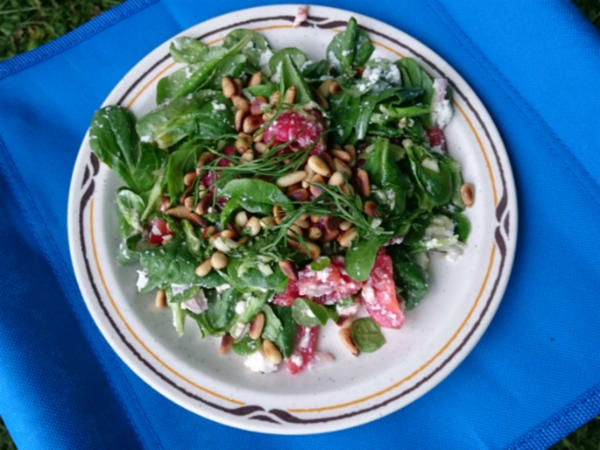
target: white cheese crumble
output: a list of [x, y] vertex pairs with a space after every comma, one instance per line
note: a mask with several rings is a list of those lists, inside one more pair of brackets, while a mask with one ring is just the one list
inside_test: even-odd
[[233, 338], [233, 339], [237, 339], [241, 337], [246, 332], [249, 327], [248, 324], [246, 324], [242, 322], [237, 322], [234, 326], [230, 331], [230, 333]]
[[446, 97], [448, 82], [445, 78], [436, 78], [433, 83], [434, 95], [432, 103], [432, 113], [434, 122], [442, 129], [449, 123], [452, 117], [453, 113], [452, 107], [450, 101]]
[[180, 284], [174, 283], [172, 284], [171, 285], [171, 292], [174, 296], [177, 295], [181, 294], [192, 287], [194, 286], [190, 284]]
[[247, 304], [247, 302], [245, 301], [238, 301], [235, 305], [234, 309], [236, 314], [241, 315], [245, 311]]
[[138, 291], [140, 291], [146, 287], [148, 283], [149, 280], [147, 272], [144, 270], [138, 270], [137, 273], [137, 277], [136, 286]]
[[266, 359], [261, 351], [256, 351], [250, 355], [245, 359], [244, 364], [247, 368], [254, 372], [261, 373], [270, 373], [275, 371], [278, 369], [278, 365], [275, 364]]
[[458, 240], [458, 236], [454, 232], [455, 223], [449, 217], [442, 215], [437, 215], [432, 220], [431, 224], [426, 228], [424, 236], [421, 242], [427, 250], [433, 250], [445, 253], [446, 259], [452, 262], [456, 261], [463, 253], [465, 245]]
[[224, 110], [226, 109], [226, 105], [218, 102], [214, 100], [211, 102], [211, 105], [215, 111]]
[[432, 158], [426, 158], [422, 161], [421, 166], [427, 169], [428, 169], [437, 173], [439, 172], [439, 165], [437, 160]]

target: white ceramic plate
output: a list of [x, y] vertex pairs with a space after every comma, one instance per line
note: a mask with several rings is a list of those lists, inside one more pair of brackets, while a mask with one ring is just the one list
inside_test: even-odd
[[[68, 221], [71, 256], [82, 295], [99, 329], [120, 357], [148, 384], [176, 403], [202, 416], [239, 428], [272, 433], [299, 434], [336, 430], [368, 422], [404, 407], [434, 387], [466, 357], [486, 329], [500, 302], [510, 273], [516, 241], [517, 207], [511, 168], [501, 139], [486, 109], [462, 77], [430, 49], [403, 32], [371, 18], [337, 9], [311, 6], [309, 23], [297, 28], [291, 27], [297, 5], [279, 5], [242, 10], [207, 21], [181, 33], [217, 44], [231, 30], [241, 26], [263, 32], [274, 48], [298, 46], [314, 60], [324, 58], [326, 45], [352, 14], [369, 33], [376, 47], [375, 55], [395, 59], [401, 56], [413, 56], [433, 75], [448, 77], [454, 91], [455, 117], [446, 129], [450, 153], [462, 164], [464, 178], [476, 185], [475, 205], [466, 212], [473, 225], [464, 257], [457, 263], [449, 263], [441, 258], [433, 258], [431, 291], [416, 309], [407, 313], [405, 325], [399, 330], [385, 330], [387, 344], [375, 353], [352, 358], [339, 342], [334, 325], [320, 337], [319, 347], [336, 355], [336, 361], [292, 377], [284, 370], [265, 376], [246, 371], [241, 357], [234, 354], [222, 357], [217, 353], [218, 339], [201, 339], [193, 323], [189, 323], [184, 338], [178, 338], [171, 324], [170, 310], [156, 310], [151, 295], [141, 296], [135, 290], [135, 267], [119, 267], [115, 261], [118, 242], [118, 229], [113, 197], [119, 184], [118, 178], [91, 154], [87, 135], [83, 140], [73, 174], [69, 200]], [[104, 103], [127, 105], [138, 116], [155, 107], [155, 90], [158, 79], [176, 69], [166, 42], [146, 56], [117, 84]]]

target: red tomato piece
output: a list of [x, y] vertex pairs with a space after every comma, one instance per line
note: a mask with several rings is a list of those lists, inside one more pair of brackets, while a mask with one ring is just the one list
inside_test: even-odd
[[322, 138], [325, 128], [324, 120], [321, 114], [317, 111], [312, 111], [303, 113], [293, 110], [289, 110], [281, 113], [266, 129], [263, 136], [263, 142], [277, 145], [292, 141], [290, 144], [290, 150], [304, 149], [312, 146], [314, 142], [317, 142], [311, 150], [311, 154], [320, 154], [326, 150], [324, 139]]
[[169, 241], [172, 237], [174, 233], [168, 228], [167, 222], [161, 219], [155, 218], [150, 222], [150, 227], [148, 235], [149, 242], [156, 245], [162, 245]]
[[300, 296], [310, 298], [319, 303], [329, 305], [337, 302], [360, 291], [362, 284], [350, 278], [345, 270], [343, 259], [339, 258], [335, 258], [329, 266], [319, 271], [314, 271], [308, 266], [301, 270], [298, 275], [298, 289]]
[[295, 299], [299, 297], [297, 282], [296, 280], [292, 280], [290, 279], [287, 286], [285, 291], [277, 295], [273, 298], [272, 303], [282, 306], [291, 306]]
[[379, 251], [370, 275], [363, 287], [361, 294], [364, 306], [371, 317], [376, 323], [383, 327], [392, 328], [398, 328], [402, 326], [404, 318], [397, 295], [396, 288], [393, 276], [393, 265], [391, 257], [387, 255], [384, 248]]
[[298, 326], [295, 344], [295, 347], [290, 357], [286, 359], [286, 364], [289, 372], [294, 375], [300, 372], [308, 365], [315, 355], [318, 336], [320, 327], [310, 327]]

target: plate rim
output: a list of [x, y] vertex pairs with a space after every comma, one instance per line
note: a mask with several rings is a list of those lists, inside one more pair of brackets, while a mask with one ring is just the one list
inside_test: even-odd
[[[481, 100], [462, 76], [439, 55], [425, 44], [403, 31], [380, 20], [351, 11], [323, 6], [311, 5], [311, 10], [323, 11], [334, 19], [344, 16], [343, 23], [352, 15], [361, 23], [370, 22], [391, 31], [391, 36], [386, 36], [372, 29], [368, 30], [402, 46], [407, 46], [393, 36], [399, 37], [422, 48], [451, 72], [452, 81], [458, 81], [467, 91], [462, 97], [467, 103], [474, 102], [475, 106], [471, 106], [494, 149], [497, 167], [503, 174], [504, 193], [500, 203], [506, 198], [505, 210], [498, 215], [498, 221], [508, 209], [511, 213], [511, 232], [509, 241], [504, 242], [501, 233], [494, 238], [503, 242], [505, 255], [504, 270], [499, 273], [494, 292], [490, 293], [489, 309], [481, 314], [479, 327], [473, 328], [472, 335], [467, 337], [450, 361], [432, 375], [434, 381], [427, 384], [415, 397], [406, 403], [382, 408], [379, 413], [368, 413], [357, 415], [351, 420], [331, 421], [324, 426], [282, 427], [260, 420], [253, 422], [249, 420], [239, 421], [242, 415], [230, 417], [214, 413], [211, 409], [200, 408], [183, 401], [140, 366], [140, 362], [117, 339], [118, 327], [114, 326], [114, 331], [105, 329], [104, 321], [86, 289], [87, 283], [82, 283], [84, 275], [80, 259], [77, 237], [78, 233], [74, 226], [80, 221], [74, 219], [76, 211], [83, 216], [85, 205], [77, 211], [78, 197], [81, 193], [80, 178], [76, 175], [83, 175], [84, 170], [90, 170], [92, 179], [98, 170], [98, 161], [91, 157], [89, 166], [84, 159], [92, 154], [85, 147], [90, 133], [86, 132], [79, 149], [73, 172], [69, 194], [67, 217], [71, 258], [79, 287], [87, 307], [96, 325], [115, 352], [135, 373], [154, 389], [177, 404], [197, 414], [215, 421], [247, 430], [281, 434], [300, 434], [332, 431], [360, 425], [403, 408], [435, 387], [453, 371], [473, 349], [489, 325], [504, 295], [513, 264], [518, 232], [518, 209], [515, 183], [507, 151], [493, 119]], [[298, 8], [297, 3], [263, 6], [233, 11], [198, 23], [171, 37], [146, 54], [118, 82], [104, 101], [103, 106], [118, 93], [127, 80], [143, 67], [163, 46], [177, 36], [191, 33], [195, 28], [212, 26], [219, 23], [265, 13], [271, 16], [257, 19], [271, 19], [276, 9], [287, 8]], [[140, 79], [144, 79], [153, 69], [165, 62], [161, 59], [150, 67]], [[422, 55], [418, 55], [431, 67], [442, 73], [435, 64]], [[216, 34], [240, 25], [236, 23], [212, 32]], [[287, 16], [276, 14], [275, 19], [293, 19], [293, 15]], [[131, 90], [127, 90], [120, 100], [126, 99]], [[110, 314], [105, 312], [107, 319], [111, 321]], [[412, 48], [408, 48], [411, 53], [417, 53]], [[340, 20], [332, 20], [342, 26]], [[154, 371], [160, 378], [161, 373]], [[479, 117], [478, 110], [484, 118]]]

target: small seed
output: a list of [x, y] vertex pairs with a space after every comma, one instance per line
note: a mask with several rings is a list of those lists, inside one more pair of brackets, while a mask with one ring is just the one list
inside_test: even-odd
[[258, 235], [258, 232], [259, 234], [261, 228], [261, 224], [258, 218], [254, 216], [251, 216], [245, 224], [244, 227], [249, 235], [253, 237], [254, 236]]
[[262, 118], [264, 122], [269, 122], [275, 115], [275, 113], [273, 112], [266, 112], [262, 114]]
[[259, 70], [259, 72], [255, 72], [251, 77], [248, 83], [248, 86], [253, 86], [261, 84], [262, 80], [262, 74]]
[[308, 158], [307, 164], [310, 169], [316, 173], [322, 176], [328, 176], [331, 174], [331, 170], [321, 157], [313, 155]]
[[351, 155], [347, 152], [345, 150], [339, 149], [334, 149], [330, 152], [334, 155], [333, 156], [341, 160], [346, 163], [350, 163], [352, 159]]
[[233, 343], [233, 339], [231, 335], [227, 332], [222, 338], [220, 343], [219, 352], [222, 356], [228, 353]]
[[346, 145], [344, 148], [344, 149], [351, 157], [351, 161], [348, 163], [353, 167], [356, 162], [356, 150], [354, 146], [352, 145]]
[[307, 229], [310, 227], [310, 223], [307, 214], [302, 214], [296, 221], [294, 224], [303, 229]]
[[237, 92], [237, 88], [235, 84], [230, 77], [226, 76], [222, 78], [222, 88], [223, 94], [226, 98], [230, 98], [234, 96]]
[[349, 166], [344, 162], [338, 158], [334, 158], [333, 162], [333, 166], [335, 170], [341, 172], [350, 176], [352, 172]]
[[324, 177], [319, 174], [314, 174], [311, 179], [312, 184], [313, 183], [317, 183], [322, 184], [324, 183]]
[[295, 235], [299, 235], [302, 236], [302, 228], [295, 224], [292, 224], [289, 228], [287, 232], [287, 234], [288, 236], [293, 238], [297, 236]]
[[236, 215], [234, 219], [234, 222], [237, 227], [241, 228], [245, 226], [248, 221], [248, 216], [246, 212], [245, 211], [241, 211], [236, 214]]
[[220, 236], [225, 239], [235, 239], [237, 236], [237, 234], [235, 230], [230, 229], [226, 229], [226, 230], [221, 231]]
[[267, 150], [267, 144], [266, 144], [262, 142], [257, 142], [254, 144], [254, 148], [257, 153], [262, 154], [266, 152]]
[[236, 110], [241, 110], [245, 112], [248, 112], [250, 105], [249, 101], [245, 98], [239, 95], [234, 95], [231, 99], [232, 102]]
[[256, 143], [261, 143], [263, 139], [263, 134], [265, 133], [259, 132], [258, 132], [253, 135], [253, 141]]
[[250, 114], [253, 115], [262, 115], [263, 113], [263, 109], [262, 111], [263, 105], [267, 105], [267, 101], [264, 97], [260, 96], [257, 96], [252, 102], [250, 108]]
[[302, 181], [306, 176], [306, 172], [303, 170], [299, 170], [301, 171], [294, 172], [283, 176], [277, 179], [276, 184], [281, 187], [286, 187], [291, 186]]
[[216, 227], [212, 226], [209, 226], [203, 231], [202, 236], [203, 239], [207, 239], [216, 233]]
[[299, 201], [304, 201], [308, 200], [309, 196], [309, 193], [307, 189], [302, 188], [292, 190], [288, 195], [292, 200]]
[[276, 205], [274, 206], [273, 207], [273, 216], [276, 223], [279, 224], [283, 219], [284, 215], [282, 214], [282, 210], [280, 206]]
[[241, 159], [242, 159], [245, 161], [252, 161], [254, 158], [254, 154], [252, 150], [247, 150], [241, 155]]
[[460, 195], [464, 205], [468, 207], [473, 205], [474, 201], [474, 194], [473, 185], [470, 183], [465, 183], [461, 186], [460, 191]]
[[196, 213], [202, 215], [206, 213], [212, 204], [213, 198], [213, 194], [210, 192], [203, 196], [195, 210]]
[[192, 208], [193, 210], [193, 198], [192, 196], [188, 196], [184, 198], [184, 202], [183, 203], [185, 207], [191, 210]]
[[356, 237], [357, 236], [357, 232], [355, 228], [351, 228], [341, 233], [337, 238], [337, 240], [341, 247], [342, 247], [346, 248], [350, 246], [352, 242]]
[[278, 262], [278, 264], [283, 273], [289, 278], [293, 280], [297, 280], [297, 276], [295, 272], [293, 264], [288, 260], [283, 260]]
[[276, 222], [274, 218], [269, 216], [267, 216], [260, 219], [260, 224], [263, 229], [268, 229], [272, 227], [276, 224]]
[[195, 171], [191, 171], [187, 173], [186, 173], [183, 178], [184, 184], [186, 187], [192, 185], [196, 177], [196, 173]]
[[341, 88], [340, 84], [336, 81], [334, 81], [330, 84], [329, 88], [329, 92], [332, 96], [341, 92]]
[[160, 211], [164, 213], [169, 207], [171, 202], [170, 201], [169, 197], [165, 196], [162, 196], [160, 202], [160, 208], [159, 206]]
[[322, 241], [326, 242], [330, 242], [336, 239], [340, 233], [341, 232], [337, 229], [333, 230], [325, 230], [321, 238]]
[[361, 194], [365, 197], [369, 196], [371, 191], [370, 186], [370, 182], [368, 173], [363, 169], [359, 169], [356, 175]]
[[376, 215], [376, 203], [370, 200], [369, 200], [364, 203], [363, 210], [367, 215], [371, 217], [375, 217]]
[[326, 79], [319, 85], [318, 90], [319, 94], [324, 98], [325, 98], [329, 97], [330, 93], [330, 89], [329, 91], [331, 84], [335, 81], [332, 79]]
[[165, 308], [166, 306], [166, 295], [165, 291], [166, 290], [160, 289], [156, 291], [155, 302], [155, 306], [160, 309]]
[[317, 240], [321, 238], [322, 234], [322, 232], [320, 228], [312, 226], [312, 227], [309, 228], [308, 235], [309, 239], [313, 240]]
[[209, 274], [212, 269], [211, 259], [207, 259], [196, 267], [195, 272], [196, 276], [203, 277]]
[[337, 171], [332, 174], [332, 175], [328, 181], [328, 184], [334, 186], [339, 186], [343, 185], [345, 181], [342, 173], [338, 171]]
[[286, 89], [284, 96], [284, 102], [290, 104], [294, 103], [296, 96], [296, 87], [292, 85]]
[[271, 105], [275, 105], [279, 103], [280, 99], [280, 93], [277, 89], [269, 98], [269, 104]]
[[279, 364], [282, 360], [282, 356], [280, 352], [274, 344], [269, 340], [264, 340], [261, 345], [262, 351], [264, 355], [267, 360], [274, 364]]
[[339, 224], [339, 229], [342, 231], [346, 231], [350, 229], [352, 225], [351, 222], [345, 221], [344, 221]]
[[313, 260], [317, 259], [320, 255], [321, 250], [320, 247], [316, 244], [312, 242], [306, 240], [305, 245], [308, 249], [309, 253], [309, 255]]
[[251, 134], [255, 132], [260, 126], [262, 123], [262, 117], [258, 116], [248, 116], [244, 118], [242, 128], [245, 134], [246, 133]]
[[339, 330], [339, 336], [342, 342], [352, 355], [358, 356], [359, 352], [358, 348], [357, 348], [352, 339], [351, 333], [351, 329], [348, 327], [344, 327]]
[[264, 328], [265, 321], [265, 317], [264, 313], [260, 312], [253, 319], [250, 324], [248, 332], [249, 337], [254, 340], [258, 339], [261, 335]]
[[186, 219], [190, 213], [191, 212], [188, 208], [183, 205], [179, 205], [168, 209], [164, 212], [168, 215], [179, 219]]
[[238, 153], [242, 154], [248, 150], [249, 149], [248, 144], [246, 140], [239, 137], [238, 138], [234, 144], [235, 149], [239, 152]]
[[202, 228], [207, 228], [208, 224], [202, 217], [195, 213], [194, 212], [190, 212], [186, 219], [195, 225]]
[[234, 122], [236, 131], [241, 131], [243, 126], [243, 120], [246, 114], [247, 113], [242, 110], [237, 110], [235, 114], [235, 117]]
[[210, 261], [213, 268], [219, 270], [223, 269], [227, 266], [228, 262], [228, 259], [226, 255], [222, 253], [217, 251], [211, 256]]

